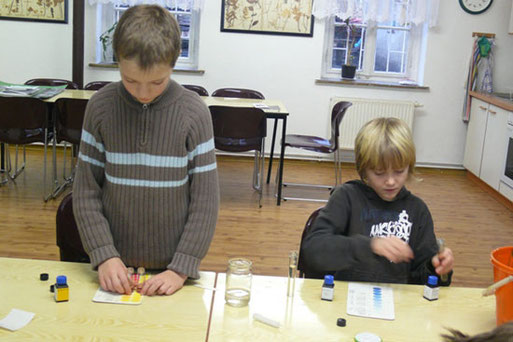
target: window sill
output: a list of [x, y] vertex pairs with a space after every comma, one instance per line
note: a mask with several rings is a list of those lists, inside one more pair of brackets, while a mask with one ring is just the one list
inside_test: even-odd
[[423, 86], [412, 84], [400, 84], [397, 82], [389, 82], [368, 80], [356, 79], [353, 80], [336, 78], [322, 78], [314, 80], [316, 84], [329, 84], [344, 85], [357, 86], [376, 87], [395, 88], [404, 89], [408, 89], [429, 90], [429, 86]]
[[[204, 70], [192, 69], [188, 69], [177, 67], [173, 68], [173, 73], [195, 74], [204, 74], [205, 72]], [[91, 67], [96, 68], [113, 69], [117, 69], [119, 64], [115, 63], [89, 63], [88, 66]]]

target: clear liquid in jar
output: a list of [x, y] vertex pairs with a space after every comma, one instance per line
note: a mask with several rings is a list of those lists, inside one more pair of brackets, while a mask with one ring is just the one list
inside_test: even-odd
[[248, 289], [242, 288], [230, 288], [232, 289], [227, 289], [225, 293], [225, 300], [227, 304], [232, 306], [239, 307], [245, 306], [248, 305], [250, 298], [250, 293]]

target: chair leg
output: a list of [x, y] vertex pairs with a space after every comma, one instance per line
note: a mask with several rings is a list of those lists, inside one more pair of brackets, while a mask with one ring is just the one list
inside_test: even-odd
[[64, 181], [60, 184], [56, 183], [51, 195], [53, 199], [57, 198], [67, 187], [73, 184], [75, 172], [76, 164], [74, 154], [75, 147], [72, 143], [70, 150], [71, 150], [70, 163], [70, 173], [68, 177], [66, 174], [66, 143], [64, 143], [63, 170], [63, 177]]
[[[12, 164], [10, 156], [10, 152], [7, 148], [6, 152], [6, 156], [8, 161], [8, 173], [7, 173], [10, 179], [14, 182], [14, 181], [21, 173], [25, 168], [26, 160], [26, 150], [24, 145], [23, 148], [23, 163], [18, 169], [18, 155], [19, 145], [16, 145], [15, 150], [15, 161], [14, 170], [11, 174], [12, 168]], [[5, 145], [8, 146], [8, 144]]]

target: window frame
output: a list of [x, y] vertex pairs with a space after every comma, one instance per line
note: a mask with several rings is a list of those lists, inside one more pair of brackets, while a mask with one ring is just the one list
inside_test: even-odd
[[[96, 36], [95, 46], [96, 48], [96, 61], [100, 64], [109, 64], [113, 62], [113, 53], [111, 47], [108, 51], [107, 59], [103, 59], [103, 51], [102, 44], [99, 39], [103, 32], [107, 30], [119, 19], [117, 13], [121, 12], [115, 8], [116, 5], [110, 3], [106, 4], [97, 3], [97, 15]], [[174, 69], [191, 70], [198, 70], [199, 44], [200, 16], [200, 11], [191, 9], [190, 14], [190, 19], [189, 34], [188, 38], [189, 42], [189, 56], [185, 57], [179, 56]], [[169, 11], [174, 15], [181, 12]], [[185, 33], [181, 32], [181, 38], [183, 39]]]
[[[377, 25], [362, 25], [365, 29], [365, 46], [363, 50], [363, 63], [360, 68], [356, 72], [356, 78], [377, 81], [398, 82], [399, 80], [408, 79], [414, 81], [418, 84], [422, 84], [424, 67], [427, 33], [427, 24], [411, 25], [409, 29], [410, 33], [409, 42], [407, 49], [406, 66], [404, 73], [398, 73], [374, 71], [377, 34], [378, 29], [388, 28], [391, 26], [375, 24]], [[332, 68], [332, 61], [334, 48], [335, 20], [335, 16], [326, 18], [323, 51], [322, 66], [321, 70], [323, 78], [341, 78], [341, 68]]]

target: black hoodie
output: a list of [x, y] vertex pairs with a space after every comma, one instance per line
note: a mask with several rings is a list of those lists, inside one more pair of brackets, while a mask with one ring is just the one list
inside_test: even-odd
[[[321, 273], [334, 273], [337, 280], [421, 284], [426, 284], [428, 275], [436, 275], [430, 260], [438, 251], [431, 215], [425, 203], [403, 187], [393, 201], [388, 202], [380, 198], [372, 188], [357, 179], [337, 187], [315, 221], [310, 232], [305, 238], [302, 245], [303, 260], [308, 269]], [[371, 237], [396, 236], [409, 244], [414, 254], [414, 259], [408, 263], [392, 263], [385, 258], [373, 253], [370, 245]], [[450, 285], [452, 271], [446, 282], [438, 282], [442, 285]]]

